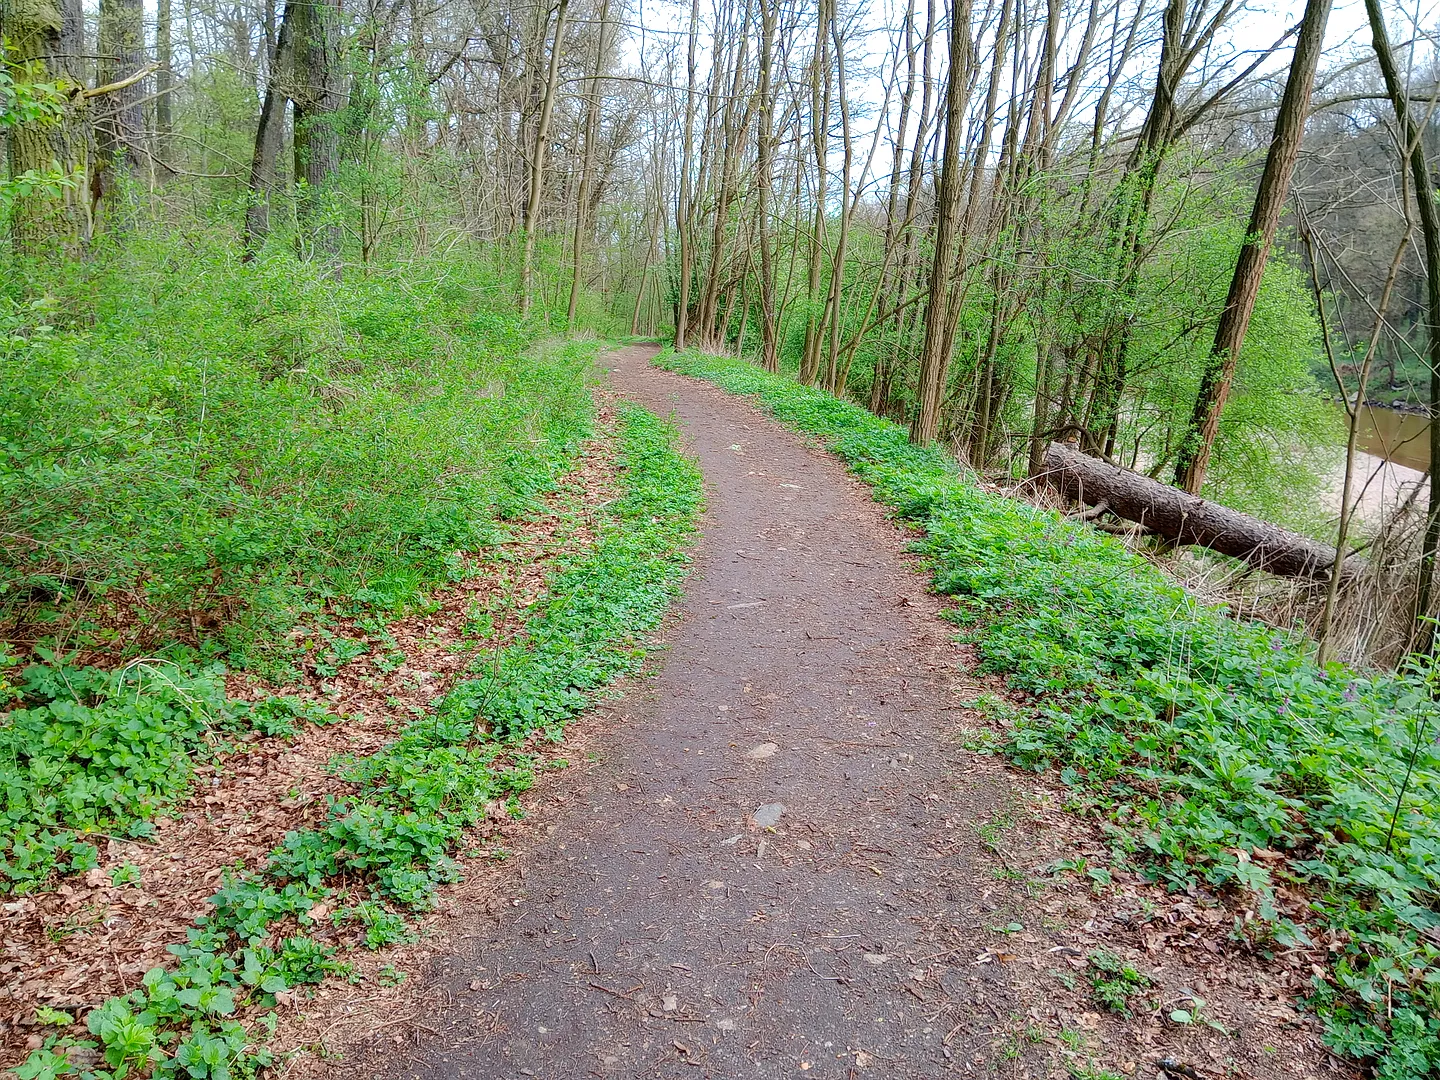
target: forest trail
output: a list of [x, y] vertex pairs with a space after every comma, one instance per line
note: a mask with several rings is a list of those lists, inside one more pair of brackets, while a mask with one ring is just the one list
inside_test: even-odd
[[974, 825], [994, 815], [1001, 785], [955, 774], [964, 754], [952, 735], [964, 660], [898, 530], [837, 461], [719, 389], [650, 367], [654, 347], [632, 346], [603, 356], [617, 393], [677, 420], [706, 477], [708, 506], [692, 575], [654, 678], [634, 680], [612, 708], [618, 720], [596, 745], [601, 764], [570, 780], [566, 810], [547, 824], [547, 835], [519, 854], [516, 902], [496, 918], [480, 917], [435, 974], [453, 1004], [427, 1017], [432, 1033], [381, 1067], [387, 1076], [446, 1077], [713, 1076], [924, 1077], [986, 1059], [1007, 1014], [1007, 972], [997, 964], [975, 965], [1015, 898], [980, 849]]

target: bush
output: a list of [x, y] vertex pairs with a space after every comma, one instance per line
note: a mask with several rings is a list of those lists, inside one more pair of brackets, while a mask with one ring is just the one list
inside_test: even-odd
[[287, 634], [304, 614], [343, 600], [351, 606], [392, 611], [414, 602], [425, 589], [465, 573], [459, 554], [496, 539], [498, 523], [521, 512], [549, 483], [590, 428], [587, 362], [594, 347], [568, 346], [522, 356], [536, 330], [505, 311], [482, 268], [456, 256], [337, 282], [281, 253], [245, 265], [215, 239], [180, 234], [173, 238], [130, 237], [123, 257], [109, 253], [50, 278], [45, 299], [21, 303], [19, 275], [8, 298], [0, 296], [0, 356], [8, 371], [0, 393], [0, 619], [10, 640], [81, 642], [111, 656], [183, 643], [251, 665], [277, 662]]

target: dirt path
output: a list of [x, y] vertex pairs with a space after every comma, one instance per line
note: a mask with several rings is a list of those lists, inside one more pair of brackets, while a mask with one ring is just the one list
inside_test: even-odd
[[431, 1033], [386, 1072], [420, 1077], [714, 1076], [922, 1077], [981, 1068], [1009, 1014], [1005, 970], [976, 963], [1010, 900], [978, 848], [973, 824], [993, 814], [998, 785], [959, 783], [951, 768], [965, 755], [947, 736], [962, 688], [959, 655], [897, 531], [837, 462], [715, 388], [649, 367], [653, 348], [631, 347], [605, 357], [617, 392], [679, 422], [707, 478], [709, 506], [693, 575], [655, 679], [635, 683], [617, 708], [624, 718], [599, 743], [601, 766], [588, 771], [544, 839], [519, 855], [521, 893], [499, 918], [483, 917], [436, 976], [453, 1005], [428, 1019]]

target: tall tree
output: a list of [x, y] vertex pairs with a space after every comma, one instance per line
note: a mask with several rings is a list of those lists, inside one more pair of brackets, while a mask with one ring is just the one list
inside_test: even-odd
[[679, 272], [679, 288], [675, 311], [675, 344], [678, 349], [686, 348], [688, 343], [691, 285], [694, 255], [693, 248], [693, 144], [697, 105], [697, 54], [700, 0], [692, 0], [688, 32], [687, 59], [687, 78], [684, 109], [684, 124], [676, 208]]
[[936, 221], [919, 377], [917, 407], [910, 428], [910, 441], [923, 446], [933, 443], [939, 432], [940, 411], [946, 387], [958, 316], [954, 284], [955, 243], [963, 192], [961, 149], [964, 135], [971, 61], [970, 0], [957, 0], [951, 13], [944, 135], [945, 142], [936, 202]]
[[1404, 158], [1411, 172], [1424, 248], [1426, 295], [1425, 320], [1429, 372], [1429, 455], [1431, 476], [1419, 574], [1412, 646], [1423, 655], [1433, 653], [1437, 630], [1430, 615], [1433, 599], [1437, 550], [1440, 546], [1440, 482], [1436, 482], [1436, 463], [1440, 461], [1440, 213], [1436, 204], [1436, 187], [1419, 124], [1411, 109], [1409, 95], [1393, 53], [1379, 0], [1365, 0], [1374, 50], [1400, 130]]
[[768, 371], [778, 371], [778, 332], [775, 293], [775, 273], [770, 219], [773, 194], [774, 148], [774, 117], [775, 103], [772, 82], [776, 26], [775, 5], [762, 0], [758, 5], [761, 22], [759, 53], [759, 116], [757, 142], [756, 188], [756, 228], [760, 259], [759, 280], [761, 327], [761, 366]]
[[327, 209], [327, 189], [339, 166], [340, 134], [337, 117], [343, 98], [343, 68], [340, 55], [340, 0], [299, 0], [287, 5], [286, 21], [292, 23], [291, 33], [294, 173], [297, 185], [296, 216], [299, 229], [297, 244], [302, 255], [330, 261], [338, 274], [341, 229]]
[[172, 150], [170, 137], [173, 130], [173, 103], [172, 98], [174, 91], [172, 5], [171, 0], [157, 0], [156, 30], [155, 121], [155, 139], [152, 153], [161, 167], [168, 170]]
[[269, 233], [269, 217], [278, 159], [283, 140], [285, 113], [288, 97], [286, 87], [292, 62], [291, 43], [297, 7], [306, 0], [288, 0], [269, 59], [267, 83], [257, 124], [249, 176], [243, 239], [246, 260], [253, 258]]
[[98, 162], [92, 177], [92, 201], [97, 207], [113, 202], [118, 174], [141, 169], [147, 164], [143, 107], [144, 86], [132, 77], [143, 70], [146, 62], [142, 0], [101, 0], [97, 38], [99, 55], [98, 83], [114, 88], [100, 97], [94, 109]]
[[1264, 271], [1299, 152], [1332, 0], [1308, 0], [1275, 124], [1274, 132], [1226, 301], [1218, 325], [1176, 467], [1176, 483], [1192, 495], [1200, 493]]
[[1145, 258], [1152, 206], [1162, 166], [1184, 130], [1217, 103], [1220, 95], [1213, 95], [1183, 117], [1180, 99], [1182, 81], [1237, 7], [1234, 0], [1167, 0], [1162, 19], [1162, 41], [1155, 87], [1141, 130], [1129, 157], [1109, 209], [1110, 228], [1117, 289], [1116, 310], [1100, 341], [1093, 388], [1082, 435], [1082, 447], [1088, 452], [1109, 455], [1114, 447], [1121, 401], [1129, 377], [1128, 358], [1133, 329], [1132, 311], [1139, 289], [1139, 274]]
[[599, 16], [599, 27], [592, 67], [586, 83], [585, 108], [581, 173], [573, 231], [571, 286], [567, 310], [567, 325], [574, 329], [583, 272], [583, 256], [588, 237], [590, 201], [598, 135], [600, 103], [600, 79], [607, 61], [610, 0], [602, 0]]
[[555, 103], [559, 90], [559, 71], [568, 11], [569, 0], [559, 0], [556, 10], [554, 34], [548, 56], [540, 113], [530, 154], [531, 167], [529, 171], [528, 195], [523, 226], [524, 231], [521, 276], [520, 310], [522, 314], [528, 313], [533, 301], [533, 271], [535, 244], [546, 179], [546, 159]]
[[51, 124], [13, 124], [6, 133], [8, 164], [13, 175], [52, 173], [68, 179], [57, 200], [42, 190], [22, 191], [11, 209], [11, 244], [18, 255], [42, 255], [77, 252], [89, 239], [90, 219], [83, 194], [74, 178], [83, 171], [88, 154], [90, 130], [82, 92], [84, 19], [81, 0], [0, 0], [0, 21], [12, 45], [14, 60], [34, 72], [40, 81], [60, 83], [68, 98]]

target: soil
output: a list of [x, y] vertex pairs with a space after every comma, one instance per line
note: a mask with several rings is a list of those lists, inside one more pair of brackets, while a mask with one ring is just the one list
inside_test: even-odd
[[[900, 529], [835, 459], [716, 387], [650, 367], [654, 347], [632, 345], [601, 358], [616, 392], [676, 421], [705, 475], [708, 503], [692, 576], [656, 663], [579, 729], [587, 761], [542, 785], [514, 860], [493, 875], [489, 903], [451, 907], [422, 979], [381, 1005], [346, 1004], [349, 1031], [368, 1024], [371, 1035], [301, 1072], [419, 1078], [816, 1076], [1313, 1077], [1347, 1071], [1320, 1049], [1313, 1024], [1290, 1006], [1301, 975], [1225, 953], [1230, 913], [1212, 899], [1174, 898], [1116, 870], [1109, 887], [1042, 869], [1062, 857], [1106, 855], [1098, 831], [1059, 809], [1065, 794], [1044, 780], [1020, 781], [995, 758], [968, 750], [986, 723], [975, 698], [1004, 688], [978, 675]], [[1154, 979], [1129, 1019], [1102, 1013], [1089, 988], [1087, 954], [1106, 946]], [[1164, 1019], [1181, 1004], [1195, 1015], [1184, 1027]]]

